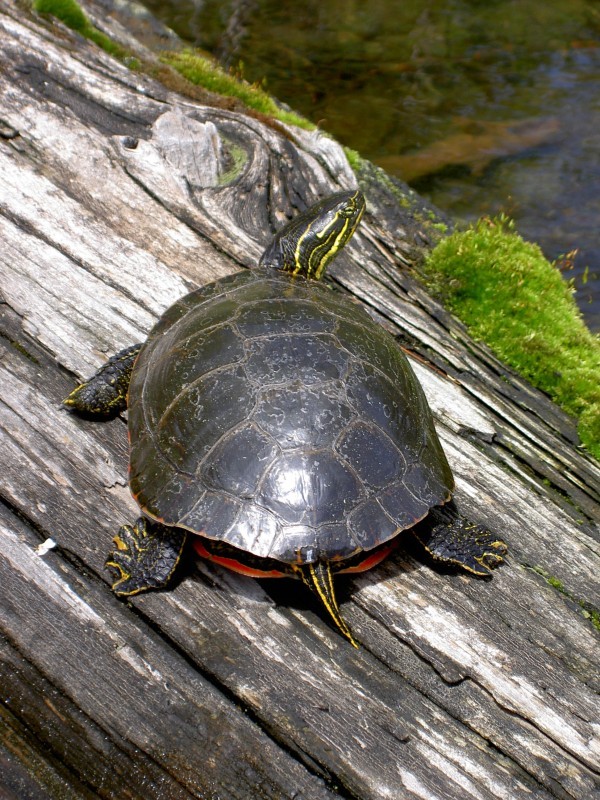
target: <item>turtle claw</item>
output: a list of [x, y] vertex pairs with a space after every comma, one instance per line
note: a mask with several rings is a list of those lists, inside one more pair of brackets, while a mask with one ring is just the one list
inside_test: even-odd
[[477, 576], [489, 577], [492, 570], [502, 563], [508, 550], [507, 545], [484, 527], [469, 521], [449, 509], [436, 507], [431, 513], [430, 517], [434, 524], [429, 533], [416, 532], [417, 538], [435, 560], [457, 566]]
[[500, 540], [494, 540], [487, 545], [495, 550], [486, 550], [482, 556], [476, 560], [489, 570], [492, 570], [504, 562], [504, 555], [506, 555], [508, 551], [506, 544]]
[[117, 576], [112, 585], [113, 590], [119, 597], [131, 596], [150, 589], [160, 589], [167, 586], [179, 562], [187, 536], [181, 529], [165, 526], [140, 516], [133, 526], [123, 525], [114, 539], [116, 549], [110, 553], [105, 563], [106, 567], [115, 571]]

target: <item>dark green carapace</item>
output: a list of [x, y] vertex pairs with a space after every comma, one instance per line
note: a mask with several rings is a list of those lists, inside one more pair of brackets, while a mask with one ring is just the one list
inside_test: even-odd
[[[328, 262], [353, 234], [365, 206], [359, 192], [345, 192], [326, 199], [293, 220], [272, 240], [258, 267], [217, 281], [182, 298], [167, 310], [140, 348], [122, 351], [65, 401], [70, 407], [96, 414], [123, 406], [127, 385], [131, 490], [145, 515], [134, 525], [121, 528], [108, 564], [119, 572], [114, 591], [125, 596], [168, 584], [189, 531], [199, 554], [251, 575], [297, 575], [315, 592], [345, 635], [355, 643], [335, 601], [332, 574], [368, 568], [386, 556], [399, 533], [408, 530], [451, 497], [454, 479], [439, 441], [425, 396], [405, 357], [392, 338], [356, 303], [317, 281]], [[505, 544], [450, 511], [437, 518], [430, 537], [419, 537], [435, 558], [483, 575], [502, 560]]]

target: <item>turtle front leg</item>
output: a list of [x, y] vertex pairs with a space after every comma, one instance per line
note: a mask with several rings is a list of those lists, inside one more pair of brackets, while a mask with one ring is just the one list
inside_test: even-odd
[[456, 565], [473, 574], [484, 577], [489, 577], [492, 570], [503, 562], [508, 549], [505, 543], [484, 527], [470, 522], [452, 509], [447, 507], [437, 507], [431, 511], [426, 520], [413, 531], [421, 543], [434, 559], [449, 565]]
[[134, 364], [142, 344], [136, 344], [121, 351], [113, 356], [89, 379], [75, 388], [63, 402], [63, 406], [81, 413], [101, 417], [107, 417], [114, 416], [127, 407], [127, 393]]
[[180, 560], [187, 538], [186, 532], [178, 528], [171, 527], [140, 517], [133, 526], [127, 525], [122, 526], [114, 540], [116, 548], [107, 558], [105, 566], [116, 571], [117, 577], [112, 586], [113, 591], [119, 596], [131, 596], [147, 590], [165, 588], [170, 581]]

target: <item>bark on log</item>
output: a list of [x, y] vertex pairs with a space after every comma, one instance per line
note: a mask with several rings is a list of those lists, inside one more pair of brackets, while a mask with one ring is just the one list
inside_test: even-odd
[[328, 625], [299, 586], [291, 582], [257, 582], [198, 561], [175, 590], [120, 602], [112, 595], [103, 563], [117, 526], [138, 514], [127, 488], [127, 450], [124, 418], [100, 425], [64, 413], [59, 401], [112, 352], [142, 339], [162, 311], [182, 293], [255, 262], [275, 228], [314, 199], [357, 181], [340, 147], [324, 135], [266, 123], [240, 111], [191, 101], [120, 63], [56, 22], [31, 15], [11, 0], [0, 2], [0, 287], [1, 585], [2, 787], [7, 797], [250, 798], [578, 798], [600, 797], [599, 634], [590, 620], [598, 606], [600, 469], [578, 449], [571, 420], [497, 360], [424, 292], [410, 268], [428, 235], [416, 201], [409, 211], [366, 168], [361, 177], [370, 208], [357, 236], [330, 271], [333, 284], [363, 302], [406, 348], [428, 395], [457, 483], [456, 503], [463, 513], [507, 539], [511, 555], [490, 583], [432, 569], [419, 551], [409, 546], [377, 568], [341, 585], [342, 610], [362, 645], [357, 652]]

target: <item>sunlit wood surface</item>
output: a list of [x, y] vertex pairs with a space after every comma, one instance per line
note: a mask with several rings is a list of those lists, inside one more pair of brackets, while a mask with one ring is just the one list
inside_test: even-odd
[[[2, 625], [0, 787], [7, 797], [92, 798], [361, 798], [592, 799], [600, 789], [599, 636], [590, 617], [599, 603], [598, 537], [600, 470], [576, 446], [573, 424], [555, 406], [498, 362], [420, 288], [411, 269], [428, 243], [427, 208], [416, 198], [405, 207], [363, 175], [369, 210], [354, 240], [330, 271], [334, 284], [367, 305], [407, 351], [428, 395], [455, 478], [457, 508], [507, 541], [511, 554], [490, 582], [434, 570], [412, 543], [372, 571], [338, 584], [344, 614], [361, 645], [357, 651], [330, 626], [300, 587], [291, 582], [258, 582], [194, 560], [176, 589], [121, 602], [112, 595], [103, 563], [118, 525], [135, 520], [138, 510], [127, 489], [126, 420], [94, 423], [64, 412], [60, 400], [113, 352], [142, 339], [163, 310], [180, 295], [219, 276], [254, 265], [275, 229], [307, 203], [356, 181], [340, 146], [321, 134], [268, 125], [258, 117], [189, 100], [112, 58], [56, 22], [33, 17], [17, 3], [0, 2], [0, 489], [0, 620]], [[86, 6], [93, 19], [112, 25], [101, 6]]]

